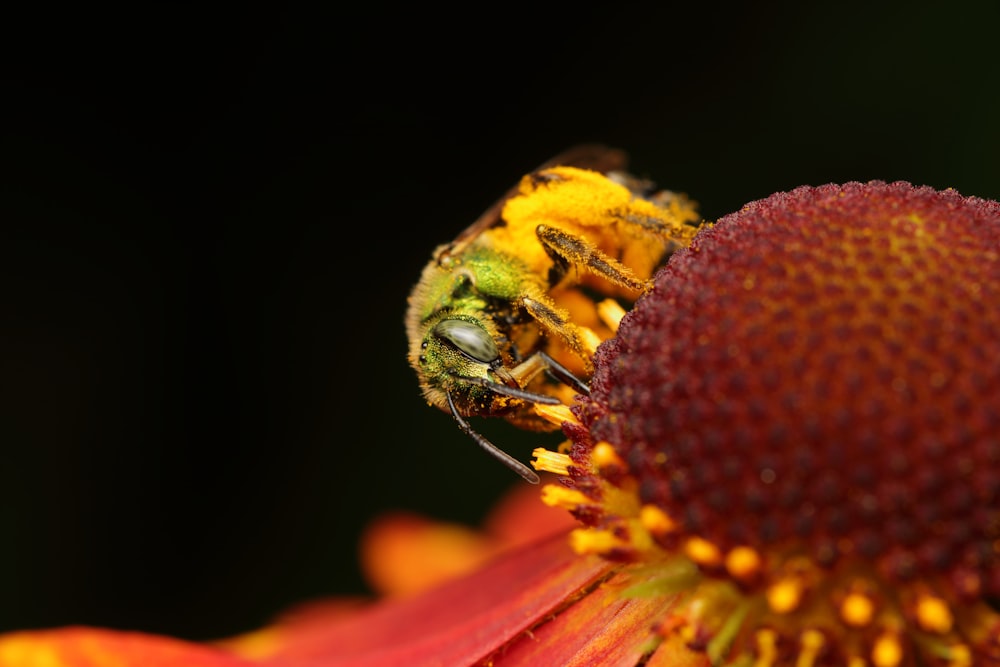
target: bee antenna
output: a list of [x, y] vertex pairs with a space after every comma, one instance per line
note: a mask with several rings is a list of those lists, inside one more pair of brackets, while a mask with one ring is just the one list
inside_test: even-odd
[[450, 393], [446, 392], [447, 401], [452, 415], [456, 421], [460, 430], [474, 441], [489, 454], [531, 484], [538, 484], [540, 480], [539, 476], [524, 464], [500, 449], [486, 438], [474, 430], [463, 418], [457, 410]]

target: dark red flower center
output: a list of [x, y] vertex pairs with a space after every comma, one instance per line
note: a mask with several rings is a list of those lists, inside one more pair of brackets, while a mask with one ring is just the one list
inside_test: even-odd
[[[771, 566], [797, 557], [826, 572], [865, 570], [884, 590], [900, 584], [952, 606], [1000, 595], [1000, 204], [907, 184], [874, 182], [799, 188], [749, 205], [703, 232], [658, 274], [655, 287], [624, 320], [616, 338], [599, 349], [592, 394], [576, 410], [584, 428], [572, 434], [581, 447], [610, 442], [636, 486], [639, 505], [659, 508], [670, 521], [670, 529], [651, 532], [666, 551], [694, 542], [709, 547], [702, 569], [725, 574], [725, 556], [736, 553], [758, 553], [763, 564], [739, 585], [768, 587], [782, 576]], [[951, 633], [951, 622], [930, 622]]]

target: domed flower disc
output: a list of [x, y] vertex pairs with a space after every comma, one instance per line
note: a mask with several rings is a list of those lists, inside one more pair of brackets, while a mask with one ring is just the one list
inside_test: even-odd
[[568, 506], [589, 526], [576, 534], [576, 548], [631, 562], [676, 564], [679, 559], [694, 565], [698, 576], [680, 586], [651, 566], [635, 570], [647, 589], [682, 590], [687, 602], [658, 624], [662, 637], [680, 633], [720, 664], [788, 664], [909, 665], [921, 656], [931, 664], [993, 664], [1000, 659], [1000, 617], [989, 603], [1000, 597], [1000, 204], [904, 183], [872, 182], [801, 188], [756, 202], [708, 227], [657, 276], [656, 286], [623, 321], [616, 338], [599, 349], [592, 394], [575, 408], [580, 423], [565, 427], [577, 445], [563, 463], [565, 485], [547, 491], [551, 503]]

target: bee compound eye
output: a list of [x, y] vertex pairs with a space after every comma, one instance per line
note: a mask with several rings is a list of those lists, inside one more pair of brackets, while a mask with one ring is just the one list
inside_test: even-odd
[[499, 351], [494, 340], [490, 336], [481, 326], [465, 320], [453, 319], [447, 319], [438, 323], [433, 329], [434, 334], [452, 345], [464, 354], [477, 361], [489, 364], [496, 360], [499, 356]]

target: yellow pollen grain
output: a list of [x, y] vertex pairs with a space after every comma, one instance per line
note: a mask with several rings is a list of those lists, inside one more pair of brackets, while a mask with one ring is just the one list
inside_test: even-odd
[[677, 524], [660, 508], [654, 505], [645, 505], [640, 508], [639, 515], [639, 519], [642, 526], [650, 533], [654, 535], [660, 536], [668, 534], [676, 530]]
[[567, 475], [569, 466], [573, 464], [571, 457], [565, 454], [555, 452], [542, 448], [536, 448], [533, 452], [534, 459], [531, 463], [536, 470], [550, 472], [565, 476]]
[[816, 660], [820, 653], [825, 643], [825, 639], [823, 635], [820, 631], [814, 629], [804, 630], [800, 637], [801, 650], [796, 663], [796, 667], [814, 667]]
[[757, 646], [757, 658], [752, 667], [773, 667], [777, 658], [777, 634], [774, 630], [768, 629], [760, 629], [755, 634]]
[[714, 544], [700, 537], [691, 537], [685, 542], [684, 550], [687, 556], [698, 565], [709, 567], [713, 567], [719, 565], [722, 561], [722, 556], [718, 547]]
[[919, 625], [926, 631], [944, 634], [951, 630], [954, 619], [946, 602], [940, 598], [928, 595], [923, 595], [918, 599], [916, 607], [916, 617]]
[[624, 467], [624, 462], [610, 443], [602, 441], [596, 444], [591, 453], [591, 460], [598, 469], [602, 469], [614, 466], [620, 466]]
[[903, 659], [903, 651], [898, 636], [892, 633], [884, 633], [876, 640], [872, 650], [871, 658], [874, 667], [898, 667], [901, 663]]
[[617, 332], [621, 320], [624, 316], [626, 312], [617, 301], [609, 298], [602, 301], [597, 305], [597, 310], [599, 318], [613, 331]]
[[874, 616], [875, 606], [874, 602], [867, 596], [863, 594], [854, 592], [847, 595], [842, 602], [839, 609], [841, 618], [847, 625], [860, 628], [868, 625]]
[[725, 561], [725, 566], [730, 575], [739, 580], [744, 581], [750, 580], [760, 573], [762, 565], [762, 559], [757, 551], [749, 547], [743, 546], [739, 546], [734, 548], [726, 554]]
[[575, 529], [570, 534], [570, 545], [574, 552], [581, 555], [590, 554], [604, 554], [623, 546], [622, 541], [610, 531], [591, 529]]
[[533, 405], [533, 409], [537, 415], [556, 426], [561, 426], [564, 422], [579, 423], [575, 416], [572, 413], [569, 407], [563, 404], [557, 404], [553, 405], [537, 403]]
[[794, 611], [800, 604], [803, 592], [802, 582], [796, 578], [787, 578], [778, 581], [770, 586], [766, 592], [766, 599], [771, 610], [779, 614], [785, 614]]
[[570, 510], [575, 509], [581, 505], [589, 505], [593, 502], [590, 498], [578, 490], [570, 489], [554, 484], [549, 484], [542, 487], [541, 498], [542, 502], [553, 507], [559, 507]]

